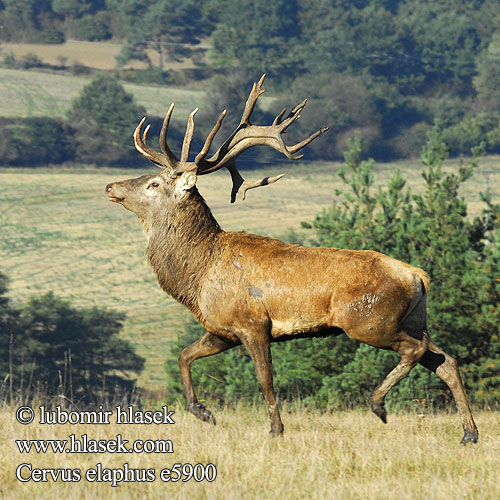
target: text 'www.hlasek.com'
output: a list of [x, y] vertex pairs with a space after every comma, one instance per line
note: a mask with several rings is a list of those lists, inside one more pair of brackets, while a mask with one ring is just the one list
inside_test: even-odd
[[[213, 482], [218, 473], [214, 464], [171, 463], [168, 467], [150, 468], [141, 468], [131, 467], [127, 461], [118, 467], [107, 467], [99, 462], [88, 468], [49, 468], [35, 465], [29, 460], [22, 461], [16, 468], [16, 477], [21, 483], [36, 482], [76, 482], [85, 481], [94, 483], [106, 483], [114, 487], [126, 482], [152, 482], [159, 479], [163, 482], [186, 482], [192, 480], [198, 482]], [[174, 445], [170, 439], [136, 439], [132, 441], [125, 439], [121, 433], [105, 439], [95, 439], [88, 435], [71, 433], [64, 439], [21, 439], [15, 440], [20, 455], [47, 454], [105, 454], [170, 454], [174, 454]], [[131, 406], [124, 407], [118, 406], [113, 410], [103, 410], [102, 405], [96, 411], [67, 411], [58, 406], [50, 410], [40, 405], [38, 415], [38, 422], [43, 425], [73, 425], [77, 424], [96, 425], [115, 423], [119, 425], [136, 424], [151, 424], [162, 425], [176, 424], [172, 417], [174, 413], [164, 406], [159, 411], [140, 411]], [[16, 410], [16, 420], [23, 425], [31, 424], [36, 419], [35, 411], [29, 406], [23, 406]], [[114, 416], [114, 421], [109, 420]]]

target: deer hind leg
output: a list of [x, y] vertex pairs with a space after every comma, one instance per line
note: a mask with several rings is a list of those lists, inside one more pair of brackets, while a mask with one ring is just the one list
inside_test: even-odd
[[476, 443], [478, 439], [478, 431], [473, 418], [467, 398], [464, 386], [461, 379], [456, 360], [440, 349], [431, 340], [429, 344], [429, 349], [420, 360], [420, 364], [432, 371], [442, 379], [447, 385], [451, 391], [457, 406], [458, 411], [461, 416], [464, 430], [464, 435], [461, 443], [466, 444], [469, 442]]
[[214, 355], [229, 349], [233, 347], [237, 344], [227, 342], [208, 332], [200, 339], [184, 349], [180, 355], [178, 362], [182, 378], [186, 401], [186, 407], [188, 411], [192, 413], [201, 420], [209, 422], [215, 425], [216, 421], [212, 414], [203, 404], [198, 402], [193, 386], [190, 367], [194, 360]]
[[272, 361], [270, 345], [270, 341], [266, 333], [261, 335], [253, 336], [248, 338], [242, 337], [241, 339], [243, 344], [247, 350], [254, 363], [255, 368], [258, 381], [266, 401], [269, 416], [271, 423], [271, 435], [276, 436], [282, 434], [284, 429], [275, 396], [273, 384]]
[[424, 331], [421, 341], [401, 331], [403, 338], [398, 344], [398, 346], [395, 350], [401, 355], [401, 359], [394, 369], [387, 375], [380, 385], [376, 387], [371, 396], [371, 410], [385, 423], [387, 423], [387, 413], [385, 407], [385, 398], [390, 389], [396, 385], [401, 380], [406, 377], [419, 361], [428, 349], [429, 341], [428, 332]]

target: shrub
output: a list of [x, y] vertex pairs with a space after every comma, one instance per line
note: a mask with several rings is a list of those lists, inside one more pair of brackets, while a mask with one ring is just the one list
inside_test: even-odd
[[73, 62], [70, 67], [70, 70], [73, 75], [77, 76], [88, 75], [92, 73], [93, 72], [92, 68], [89, 67], [81, 63], [77, 62]]
[[419, 122], [412, 126], [404, 129], [395, 137], [390, 142], [394, 153], [397, 157], [406, 158], [414, 158], [418, 157], [426, 142], [428, 132], [430, 131], [431, 127], [427, 122]]
[[16, 68], [17, 66], [17, 61], [15, 56], [12, 51], [8, 53], [5, 53], [2, 63], [5, 66], [9, 68]]
[[133, 82], [139, 84], [148, 84], [171, 85], [179, 83], [179, 75], [174, 71], [168, 71], [153, 67], [146, 69], [124, 69], [120, 70], [120, 78], [128, 82]]
[[122, 85], [112, 76], [101, 72], [87, 85], [83, 89], [81, 93], [73, 102], [69, 115], [69, 119], [75, 130], [76, 150], [76, 156], [79, 160], [89, 163], [95, 163], [112, 164], [125, 161], [129, 161], [134, 150], [131, 138], [131, 133], [137, 125], [138, 118], [145, 115], [145, 109], [135, 103], [132, 95], [126, 92]]
[[37, 390], [42, 392], [44, 396], [58, 395], [66, 398], [73, 403], [103, 403], [130, 393], [136, 381], [126, 375], [133, 373], [141, 373], [145, 360], [137, 355], [129, 343], [118, 336], [124, 318], [122, 314], [100, 308], [76, 309], [68, 302], [56, 297], [50, 292], [44, 295], [32, 297], [21, 310], [13, 310], [8, 302], [2, 296], [5, 291], [4, 275], [0, 275], [0, 376], [4, 381], [7, 375], [12, 378], [13, 389], [24, 401]]
[[52, 163], [57, 164], [74, 159], [75, 148], [73, 138], [74, 131], [63, 120], [46, 117], [31, 117], [29, 118], [0, 118], [3, 131], [0, 137], [0, 156], [5, 164], [12, 165], [27, 165], [31, 166], [44, 165]]
[[478, 144], [486, 138], [488, 138], [488, 144], [490, 152], [497, 152], [499, 145], [496, 138], [498, 133], [494, 131], [499, 128], [500, 120], [500, 114], [496, 113], [482, 113], [475, 115], [469, 115], [457, 124], [444, 130], [444, 138], [446, 142], [450, 147], [453, 154], [470, 153], [471, 148]]
[[45, 30], [37, 31], [30, 31], [26, 36], [26, 42], [36, 44], [61, 44], [65, 42], [65, 37], [63, 33], [59, 31], [55, 30]]
[[26, 69], [43, 67], [44, 65], [43, 61], [36, 54], [32, 53], [28, 53], [22, 57], [19, 64], [22, 69]]

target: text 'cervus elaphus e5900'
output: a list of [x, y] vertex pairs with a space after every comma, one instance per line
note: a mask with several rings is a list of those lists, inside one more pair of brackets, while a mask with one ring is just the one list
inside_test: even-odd
[[298, 144], [286, 147], [281, 135], [298, 117], [306, 101], [293, 108], [286, 117], [284, 109], [270, 126], [256, 126], [249, 122], [258, 97], [263, 93], [263, 77], [252, 88], [239, 125], [214, 155], [207, 159], [209, 149], [225, 115], [224, 111], [209, 134], [201, 151], [191, 163], [188, 158], [194, 130], [194, 111], [189, 117], [179, 161], [167, 145], [166, 136], [173, 103], [168, 110], [160, 135], [161, 153], [145, 144], [149, 126], [142, 132], [144, 118], [134, 132], [134, 143], [139, 152], [163, 170], [158, 173], [109, 184], [106, 188], [108, 197], [136, 214], [144, 225], [147, 237], [147, 257], [164, 291], [189, 308], [208, 333], [184, 350], [178, 358], [188, 410], [203, 420], [215, 423], [212, 413], [197, 401], [189, 368], [196, 359], [213, 355], [242, 344], [251, 355], [270, 416], [272, 434], [282, 434], [283, 426], [274, 393], [270, 343], [304, 337], [346, 334], [352, 338], [378, 348], [395, 350], [402, 359], [373, 392], [371, 404], [373, 410], [385, 423], [384, 399], [389, 390], [419, 363], [436, 373], [450, 387], [460, 413], [465, 433], [462, 442], [476, 442], [478, 435], [455, 360], [438, 348], [429, 337], [426, 325], [426, 296], [430, 280], [424, 271], [374, 251], [362, 251], [303, 247], [256, 235], [222, 231], [196, 187], [197, 176], [211, 173], [225, 166], [229, 170], [233, 183], [231, 202], [239, 194], [244, 199], [246, 190], [276, 182], [282, 175], [251, 182], [243, 180], [236, 167], [236, 158], [251, 146], [269, 145], [294, 160], [294, 154], [328, 129], [321, 129]]

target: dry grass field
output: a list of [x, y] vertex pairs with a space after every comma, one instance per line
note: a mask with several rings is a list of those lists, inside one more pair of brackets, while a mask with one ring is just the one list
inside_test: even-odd
[[[32, 295], [52, 291], [79, 306], [96, 306], [109, 307], [126, 313], [123, 335], [135, 345], [139, 354], [147, 359], [146, 369], [140, 379], [140, 384], [156, 389], [164, 385], [164, 360], [168, 342], [174, 338], [190, 313], [162, 292], [146, 262], [144, 254], [145, 240], [140, 222], [134, 215], [121, 207], [108, 202], [103, 190], [107, 183], [155, 171], [153, 167], [146, 170], [92, 169], [32, 169], [0, 168], [0, 270], [10, 277], [10, 297], [22, 302]], [[287, 176], [271, 187], [250, 191], [246, 201], [229, 204], [231, 181], [225, 170], [199, 179], [199, 187], [222, 227], [228, 230], [244, 230], [272, 236], [284, 235], [290, 227], [300, 233], [300, 221], [311, 221], [317, 213], [330, 204], [334, 196], [334, 188], [339, 187], [336, 164], [316, 163], [288, 164], [246, 173], [247, 178], [287, 172]], [[488, 158], [483, 162], [484, 166], [469, 183], [466, 198], [475, 199], [487, 180], [491, 188], [496, 187], [495, 198], [500, 201], [500, 172], [498, 158]], [[404, 175], [414, 192], [421, 186], [418, 163], [403, 163]], [[395, 165], [376, 166], [377, 182], [386, 181]], [[478, 202], [471, 206], [477, 213], [481, 208]]]
[[108, 70], [116, 66], [116, 57], [119, 53], [121, 49], [121, 44], [116, 43], [112, 43], [77, 41], [68, 41], [62, 44], [27, 44], [23, 43], [11, 44], [3, 44], [2, 49], [2, 54], [13, 54], [18, 60], [30, 54], [34, 54], [45, 63], [53, 65], [58, 65], [63, 62], [67, 65], [77, 63], [98, 69]]
[[[97, 499], [240, 499], [284, 499], [345, 500], [349, 499], [396, 500], [495, 500], [500, 498], [500, 413], [483, 412], [476, 415], [481, 437], [478, 444], [465, 447], [458, 443], [462, 434], [457, 414], [441, 414], [422, 417], [413, 414], [391, 415], [388, 425], [382, 424], [373, 414], [366, 412], [321, 413], [294, 407], [284, 408], [285, 435], [279, 438], [268, 437], [268, 421], [263, 405], [256, 408], [225, 409], [217, 411], [218, 426], [213, 427], [196, 419], [179, 408], [175, 408], [174, 425], [117, 425], [112, 418], [110, 425], [41, 425], [37, 416], [31, 425], [22, 425], [14, 420], [15, 407], [0, 409], [0, 497], [5, 500], [44, 500], [48, 498]], [[134, 440], [160, 439], [171, 440], [174, 453], [87, 454], [19, 453], [15, 439], [68, 439], [69, 434], [87, 434], [88, 439], [111, 440], [119, 434], [131, 444]], [[84, 474], [99, 463], [106, 469], [123, 470], [125, 462], [132, 469], [153, 469], [155, 480], [148, 482], [120, 482], [114, 487], [108, 482], [90, 482]], [[176, 464], [214, 464], [218, 471], [214, 482], [162, 482], [160, 475], [162, 469]], [[33, 469], [81, 469], [81, 482], [21, 482], [16, 479], [16, 468], [23, 463], [32, 464]], [[22, 477], [28, 477], [28, 470], [24, 467]]]
[[[69, 40], [62, 44], [31, 44], [21, 43], [11, 44], [7, 43], [2, 45], [2, 54], [13, 54], [17, 59], [21, 59], [27, 55], [34, 54], [45, 63], [53, 65], [59, 65], [63, 63], [69, 66], [76, 63], [97, 69], [108, 70], [116, 67], [116, 57], [120, 52], [122, 44], [109, 42], [94, 42]], [[170, 70], [177, 70], [194, 67], [192, 60], [187, 59], [179, 62], [166, 60], [165, 65], [165, 69]], [[133, 61], [125, 68], [134, 68], [141, 69], [147, 67], [146, 63], [139, 61]], [[158, 57], [154, 51], [150, 50], [148, 54], [153, 64], [156, 64]], [[198, 45], [199, 48], [208, 48], [209, 42], [206, 40]]]

